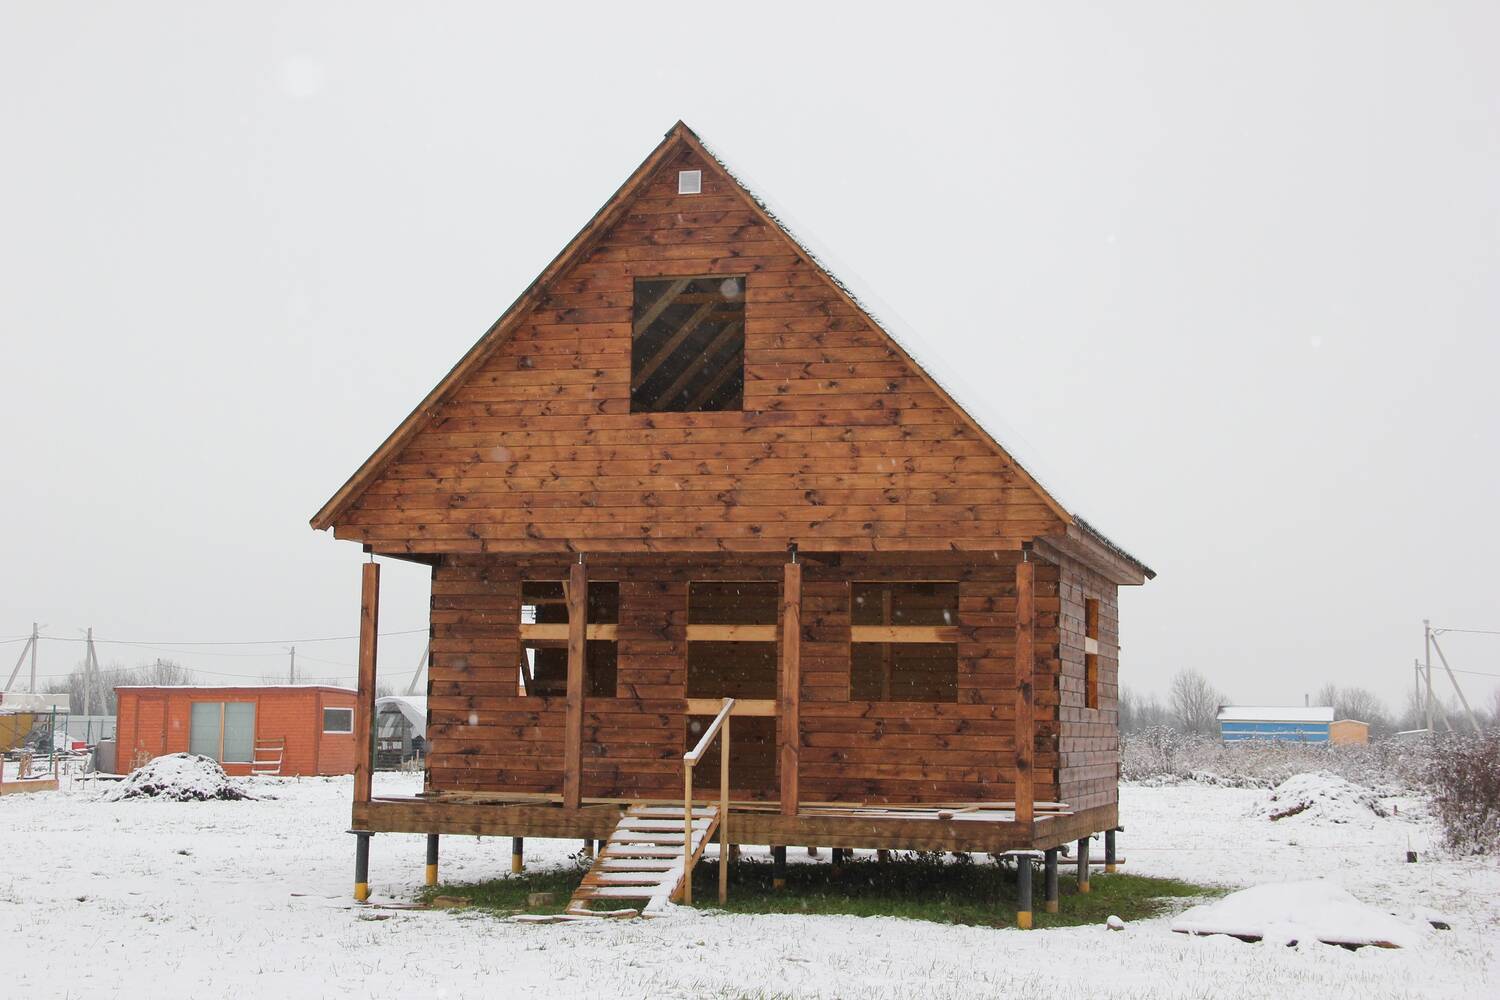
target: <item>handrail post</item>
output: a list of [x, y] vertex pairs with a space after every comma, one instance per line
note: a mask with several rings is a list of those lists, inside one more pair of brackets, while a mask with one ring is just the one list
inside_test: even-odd
[[721, 906], [726, 903], [729, 855], [728, 821], [729, 817], [729, 781], [730, 725], [732, 716], [725, 716], [722, 733], [720, 807], [719, 825], [720, 831], [719, 902]]
[[692, 798], [694, 761], [684, 760], [684, 867], [682, 900], [684, 905], [691, 905], [692, 901], [693, 813]]

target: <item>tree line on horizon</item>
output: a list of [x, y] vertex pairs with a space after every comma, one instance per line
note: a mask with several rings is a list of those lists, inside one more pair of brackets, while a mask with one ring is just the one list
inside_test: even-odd
[[[1122, 685], [1118, 699], [1120, 731], [1127, 735], [1157, 726], [1190, 735], [1218, 736], [1217, 714], [1221, 706], [1234, 703], [1229, 696], [1215, 687], [1200, 671], [1189, 668], [1178, 671], [1171, 680], [1165, 700], [1154, 693], [1143, 694]], [[1352, 719], [1368, 723], [1372, 737], [1388, 736], [1401, 731], [1421, 729], [1426, 726], [1426, 701], [1410, 690], [1399, 712], [1392, 712], [1385, 701], [1366, 688], [1329, 683], [1320, 688], [1312, 703], [1319, 706], [1333, 706], [1335, 719]], [[1434, 730], [1472, 731], [1466, 714], [1455, 699], [1435, 698]], [[1475, 706], [1475, 716], [1481, 726], [1500, 730], [1500, 688], [1495, 689], [1489, 707]]]

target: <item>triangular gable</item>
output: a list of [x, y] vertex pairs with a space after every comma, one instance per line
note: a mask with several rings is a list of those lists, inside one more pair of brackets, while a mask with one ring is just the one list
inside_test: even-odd
[[545, 297], [551, 284], [588, 256], [599, 240], [628, 213], [631, 203], [664, 164], [687, 150], [719, 169], [746, 206], [760, 221], [800, 250], [819, 275], [856, 314], [887, 341], [912, 371], [959, 417], [965, 426], [1014, 469], [1018, 481], [1030, 488], [1066, 528], [1068, 535], [1096, 540], [1134, 565], [1141, 565], [1076, 518], [1024, 468], [996, 438], [907, 347], [910, 338], [897, 338], [843, 280], [831, 273], [822, 256], [797, 235], [684, 124], [679, 122], [578, 234], [420, 404], [312, 519], [314, 529], [331, 527], [398, 456], [404, 447], [435, 417], [441, 404], [487, 361]]

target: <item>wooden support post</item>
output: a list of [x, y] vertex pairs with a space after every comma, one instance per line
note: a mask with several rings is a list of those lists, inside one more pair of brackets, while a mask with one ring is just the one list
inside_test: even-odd
[[1114, 873], [1117, 869], [1116, 836], [1116, 830], [1112, 828], [1105, 831], [1104, 835], [1105, 847], [1105, 864], [1104, 868], [1106, 873]]
[[720, 802], [719, 831], [720, 835], [719, 902], [721, 906], [727, 902], [728, 868], [730, 857], [729, 833], [728, 829], [730, 814], [729, 801], [729, 767], [731, 750], [730, 735], [732, 715], [724, 717], [722, 732], [720, 789], [721, 793]]
[[1090, 838], [1086, 836], [1077, 841], [1077, 874], [1078, 890], [1081, 894], [1090, 892], [1089, 877], [1090, 873], [1089, 860]]
[[781, 664], [779, 683], [779, 727], [780, 798], [781, 814], [791, 816], [797, 815], [799, 794], [800, 696], [800, 625], [802, 568], [793, 551], [793, 561], [785, 565], [782, 598]]
[[876, 853], [876, 860], [881, 863], [889, 862], [890, 858], [890, 851], [887, 849], [879, 849]]
[[772, 846], [773, 870], [773, 890], [780, 891], [785, 890], [786, 880], [786, 846]]
[[363, 902], [369, 898], [368, 880], [368, 869], [370, 841], [373, 835], [369, 832], [359, 831], [353, 831], [357, 839], [356, 848], [356, 862], [354, 896], [356, 901]]
[[1058, 851], [1055, 847], [1044, 852], [1044, 910], [1048, 913], [1059, 913]]
[[426, 853], [425, 884], [432, 887], [438, 883], [439, 835], [435, 834], [427, 834]]
[[374, 705], [376, 694], [376, 669], [379, 609], [380, 567], [378, 563], [368, 562], [363, 565], [358, 660], [358, 677], [354, 724], [354, 802], [369, 803], [372, 794]]
[[1016, 685], [1015, 702], [1015, 794], [1014, 816], [1016, 823], [1030, 825], [1034, 822], [1034, 746], [1035, 742], [1033, 678], [1034, 672], [1034, 564], [1024, 560], [1016, 566], [1016, 624], [1014, 648]]
[[518, 874], [523, 871], [524, 863], [523, 857], [524, 843], [524, 839], [520, 837], [511, 837], [511, 870], [513, 874]]
[[567, 597], [568, 623], [566, 698], [565, 708], [563, 808], [578, 809], [581, 805], [582, 778], [581, 771], [584, 698], [584, 674], [586, 658], [587, 592], [587, 570], [582, 562], [575, 562], [570, 568]]
[[1016, 923], [1019, 929], [1032, 929], [1032, 858], [1029, 854], [1017, 855], [1017, 894], [1018, 898]]
[[692, 882], [694, 870], [693, 859], [693, 780], [694, 762], [690, 759], [685, 759], [683, 772], [684, 776], [684, 816], [683, 877], [681, 901], [683, 905], [692, 905]]

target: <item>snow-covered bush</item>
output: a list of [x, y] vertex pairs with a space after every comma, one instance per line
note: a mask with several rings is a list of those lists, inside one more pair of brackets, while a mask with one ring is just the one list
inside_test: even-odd
[[160, 798], [178, 801], [234, 800], [251, 798], [232, 784], [219, 763], [208, 757], [185, 753], [177, 753], [155, 758], [134, 771], [104, 797], [110, 801], [137, 798]]
[[1292, 776], [1309, 772], [1327, 772], [1382, 794], [1392, 794], [1425, 786], [1429, 746], [1425, 741], [1405, 742], [1386, 740], [1368, 744], [1339, 746], [1327, 744], [1250, 740], [1225, 743], [1213, 737], [1186, 735], [1167, 727], [1152, 727], [1121, 737], [1121, 775], [1125, 780], [1154, 785], [1190, 782], [1235, 787], [1274, 788]]
[[1500, 851], [1500, 733], [1491, 732], [1483, 735], [1452, 736], [1437, 742], [1428, 767], [1433, 810], [1442, 826], [1447, 847], [1464, 853], [1485, 854]]

